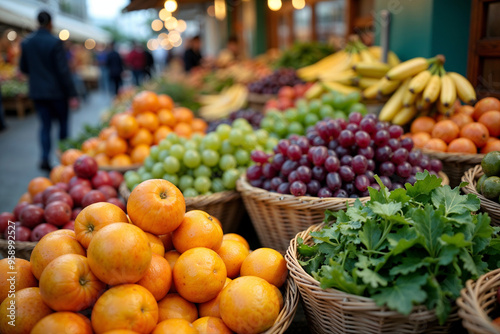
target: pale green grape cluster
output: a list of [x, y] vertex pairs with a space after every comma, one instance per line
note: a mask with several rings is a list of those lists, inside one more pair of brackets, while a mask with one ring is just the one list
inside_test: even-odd
[[165, 179], [177, 186], [183, 193], [185, 197], [191, 197], [199, 195], [208, 195], [218, 192], [235, 189], [237, 179], [245, 172], [247, 167], [251, 165], [250, 153], [254, 150], [262, 150], [270, 153], [277, 144], [278, 139], [269, 137], [268, 132], [262, 129], [256, 130], [244, 119], [236, 119], [232, 125], [220, 124], [215, 131], [209, 133], [204, 136], [196, 134], [189, 139], [182, 138], [172, 132], [156, 146], [151, 147], [150, 156], [145, 159], [144, 165], [136, 171], [127, 171], [124, 176], [127, 187], [131, 190], [141, 182], [150, 179]]

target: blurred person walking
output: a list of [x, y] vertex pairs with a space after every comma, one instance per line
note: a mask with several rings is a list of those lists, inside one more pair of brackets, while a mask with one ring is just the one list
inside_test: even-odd
[[42, 150], [41, 161], [39, 167], [44, 170], [50, 171], [51, 125], [53, 118], [57, 119], [59, 123], [59, 140], [65, 139], [68, 135], [69, 104], [76, 108], [78, 104], [76, 91], [62, 41], [51, 34], [52, 26], [52, 17], [47, 11], [41, 11], [38, 16], [39, 29], [30, 35], [22, 42], [21, 50], [20, 70], [29, 76], [29, 96], [34, 102], [35, 108], [41, 123], [40, 140]]
[[145, 59], [145, 65], [143, 70], [144, 74], [144, 79], [151, 79], [153, 75], [155, 62], [152, 53], [150, 52], [146, 49], [144, 49]]
[[99, 89], [107, 93], [111, 92], [110, 91], [110, 78], [108, 68], [106, 63], [109, 51], [108, 47], [104, 47], [103, 45], [99, 45], [96, 54], [96, 61], [100, 71], [99, 82]]
[[186, 72], [188, 72], [192, 69], [198, 66], [200, 66], [202, 58], [201, 51], [201, 41], [199, 36], [195, 36], [189, 41], [189, 45], [184, 54], [184, 67]]
[[129, 67], [131, 68], [135, 85], [139, 87], [142, 83], [142, 81], [144, 74], [144, 69], [146, 65], [146, 56], [144, 50], [138, 42], [134, 42], [134, 48], [130, 52], [127, 57], [126, 61]]
[[121, 55], [117, 51], [115, 47], [115, 42], [113, 41], [110, 46], [110, 50], [107, 55], [106, 61], [106, 65], [109, 76], [109, 80], [113, 86], [113, 92], [116, 97], [122, 84], [122, 73], [124, 69], [123, 62]]

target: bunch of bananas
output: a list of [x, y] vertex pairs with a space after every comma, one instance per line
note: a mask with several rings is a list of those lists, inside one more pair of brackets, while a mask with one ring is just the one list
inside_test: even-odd
[[400, 62], [397, 56], [393, 52], [389, 52], [387, 64], [380, 61], [382, 53], [382, 49], [378, 46], [368, 47], [357, 39], [351, 39], [344, 49], [324, 58], [315, 64], [297, 70], [297, 75], [302, 79], [306, 81], [318, 81], [310, 91], [310, 94], [315, 95], [322, 92], [324, 88], [331, 90], [335, 90], [345, 94], [355, 91], [360, 91], [372, 86], [376, 83], [394, 66], [398, 65]]
[[365, 89], [362, 93], [365, 98], [372, 98], [393, 93], [379, 114], [379, 119], [383, 121], [389, 121], [395, 124], [404, 125], [410, 122], [418, 113], [420, 117], [427, 114], [434, 109], [443, 114], [449, 113], [458, 97], [463, 102], [467, 104], [474, 104], [476, 100], [476, 93], [471, 83], [463, 76], [454, 72], [446, 72], [443, 65], [445, 61], [444, 56], [440, 55], [430, 59], [420, 57], [409, 60], [398, 65], [389, 70], [383, 78], [373, 85]]
[[227, 117], [232, 112], [242, 109], [247, 104], [248, 91], [247, 86], [240, 84], [235, 84], [223, 90], [220, 94], [214, 95], [203, 95], [198, 98], [198, 102], [203, 105], [199, 110], [199, 115], [208, 121], [210, 121]]

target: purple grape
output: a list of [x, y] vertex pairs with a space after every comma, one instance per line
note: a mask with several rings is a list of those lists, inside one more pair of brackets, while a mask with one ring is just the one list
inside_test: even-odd
[[373, 158], [375, 155], [375, 153], [372, 147], [368, 146], [369, 147], [362, 148], [358, 148], [357, 153], [359, 154], [357, 155], [361, 155], [365, 156], [368, 159], [373, 159]]
[[375, 152], [375, 158], [378, 162], [382, 162], [390, 160], [392, 152], [392, 150], [388, 147], [390, 146], [380, 146], [382, 147], [378, 147]]
[[409, 152], [411, 152], [414, 146], [414, 144], [411, 138], [404, 138], [400, 140], [401, 146], [401, 147], [405, 148]]
[[341, 166], [339, 170], [339, 173], [342, 179], [342, 181], [346, 182], [350, 182], [354, 180], [355, 176], [355, 174], [351, 167], [347, 166]]
[[306, 184], [301, 181], [296, 181], [290, 184], [290, 191], [292, 195], [297, 196], [303, 196], [305, 195], [307, 191], [307, 187]]
[[344, 183], [343, 185], [343, 189], [349, 194], [350, 194], [354, 193], [356, 189], [354, 183], [350, 182], [351, 183]]
[[318, 146], [317, 148], [316, 146], [312, 154], [312, 161], [315, 166], [323, 166], [324, 163], [328, 157], [328, 151], [326, 147], [322, 146]]
[[426, 170], [430, 170], [430, 161], [428, 157], [427, 156], [423, 156], [420, 160], [419, 166], [423, 168], [422, 169]]
[[334, 140], [331, 140], [328, 144], [328, 149], [330, 150], [334, 150], [339, 146], [338, 141]]
[[408, 155], [408, 162], [414, 166], [419, 166], [420, 164], [420, 160], [422, 159], [422, 155], [421, 151], [417, 150], [412, 150]]
[[442, 170], [442, 162], [439, 160], [435, 159], [431, 159], [430, 162], [430, 168], [432, 171], [439, 172]]
[[247, 168], [247, 178], [251, 181], [255, 180], [259, 180], [262, 176], [262, 167], [259, 165], [253, 165]]
[[284, 182], [279, 185], [277, 189], [277, 192], [281, 194], [290, 194], [290, 184], [288, 182]]
[[368, 134], [372, 134], [375, 133], [376, 129], [376, 122], [375, 120], [371, 118], [365, 117], [359, 124], [361, 130], [367, 132]]
[[342, 146], [339, 145], [335, 150], [336, 153], [338, 157], [342, 157], [342, 156], [350, 154], [351, 151], [350, 148], [346, 148]]
[[311, 164], [309, 160], [307, 155], [305, 154], [303, 154], [300, 159], [299, 161], [299, 165], [301, 166], [305, 166], [310, 167]]
[[380, 131], [376, 132], [373, 138], [375, 143], [375, 145], [379, 146], [379, 147], [387, 145], [388, 141], [390, 138], [389, 132], [386, 130], [378, 130]]
[[340, 167], [340, 163], [339, 159], [335, 156], [329, 156], [325, 161], [324, 165], [325, 169], [329, 172], [337, 172]]
[[400, 189], [398, 188], [403, 188], [403, 185], [401, 183], [395, 182], [397, 183], [393, 183], [391, 188], [389, 189], [391, 190]]
[[313, 196], [315, 196], [317, 195], [319, 190], [321, 187], [321, 185], [319, 181], [315, 180], [311, 180], [307, 185], [307, 193], [308, 193]]
[[290, 140], [290, 144], [296, 144], [297, 141], [300, 136], [297, 134], [291, 134], [288, 139]]
[[382, 130], [387, 130], [390, 125], [390, 123], [385, 121], [379, 121], [376, 125], [376, 129], [377, 131]]
[[332, 190], [333, 191], [335, 191], [341, 188], [342, 184], [342, 181], [338, 173], [334, 172], [330, 173], [328, 173], [326, 177], [326, 181], [328, 188]]
[[340, 134], [339, 133], [338, 141], [341, 146], [345, 148], [352, 146], [355, 142], [355, 138], [353, 132], [352, 132], [348, 130], [342, 130]]
[[380, 176], [380, 179], [382, 183], [383, 184], [389, 189], [391, 189], [392, 185], [392, 183], [389, 177], [385, 176]]
[[355, 142], [359, 148], [365, 148], [369, 146], [371, 137], [370, 136], [367, 132], [363, 131], [357, 131], [355, 135]]
[[358, 125], [353, 123], [349, 123], [346, 127], [346, 130], [348, 130], [355, 134], [359, 129], [359, 126]]
[[355, 180], [355, 186], [358, 191], [363, 192], [367, 190], [369, 185], [370, 185], [369, 178], [364, 175], [358, 175]]
[[374, 114], [367, 114], [367, 115], [363, 117], [365, 118], [371, 119], [377, 121], [377, 116]]
[[272, 190], [271, 187], [271, 181], [269, 180], [265, 180], [263, 183], [262, 188], [268, 191]]
[[359, 174], [363, 174], [367, 171], [368, 163], [366, 157], [365, 157], [361, 155], [357, 155], [353, 157], [351, 164], [351, 166], [354, 172], [359, 175]]
[[340, 165], [343, 166], [351, 166], [352, 162], [353, 159], [351, 155], [345, 155], [341, 157], [340, 161]]
[[328, 197], [332, 197], [333, 195], [330, 189], [326, 187], [322, 188], [320, 188], [317, 194], [318, 197], [323, 198]]
[[370, 183], [374, 183], [375, 181], [374, 175], [376, 175], [373, 172], [373, 171], [368, 170], [365, 174], [367, 177]]
[[313, 153], [316, 149], [318, 147], [314, 146], [312, 147], [310, 147], [308, 153], [307, 151], [307, 155], [308, 161], [312, 163], [313, 161]]
[[394, 152], [391, 159], [392, 162], [397, 165], [401, 164], [407, 160], [408, 156], [408, 151], [404, 148], [400, 148], [395, 151]]
[[277, 170], [269, 163], [267, 163], [262, 166], [262, 175], [266, 178], [270, 180], [271, 179], [277, 175]]
[[299, 178], [296, 170], [292, 171], [288, 176], [288, 181], [290, 184], [294, 182], [299, 180]]
[[259, 150], [255, 150], [251, 152], [251, 159], [255, 162], [260, 163], [264, 163], [268, 162], [269, 158], [269, 156], [264, 152]]
[[323, 121], [320, 122], [315, 125], [315, 128], [319, 136], [326, 141], [327, 140], [328, 140], [330, 136], [329, 131], [327, 125], [327, 123]]
[[399, 140], [394, 138], [390, 138], [388, 142], [388, 146], [394, 151], [400, 148], [401, 147], [400, 142]]
[[271, 179], [271, 189], [275, 191], [277, 190], [280, 184], [281, 184], [285, 182], [279, 177], [273, 177], [275, 178]]
[[313, 139], [312, 145], [315, 146], [324, 146], [326, 145], [326, 141], [322, 139], [322, 138], [318, 136]]
[[408, 162], [403, 162], [403, 163], [398, 165], [396, 169], [396, 174], [402, 178], [408, 178], [411, 174], [412, 165]]
[[340, 123], [333, 120], [328, 120], [326, 123], [326, 125], [329, 137], [337, 138], [342, 130]]
[[306, 154], [307, 153], [309, 149], [309, 145], [308, 140], [304, 137], [299, 137], [296, 142], [297, 145], [301, 148], [302, 152], [302, 154]]
[[328, 156], [332, 156], [337, 157], [337, 155], [335, 151], [334, 150], [330, 150], [329, 148], [328, 152]]
[[391, 125], [390, 127], [389, 125], [388, 131], [390, 135], [391, 138], [395, 138], [395, 139], [399, 138], [403, 135], [404, 131], [402, 127], [398, 125]]
[[335, 121], [339, 124], [339, 125], [342, 130], [344, 130], [346, 127], [348, 123], [347, 120], [343, 119], [344, 118], [340, 118]]
[[282, 153], [279, 153], [275, 154], [272, 160], [271, 164], [275, 170], [280, 170], [282, 166], [286, 159], [284, 155]]
[[294, 161], [298, 161], [301, 158], [302, 152], [301, 148], [297, 145], [296, 144], [292, 144], [288, 147], [287, 152], [287, 157], [292, 160]]
[[424, 171], [420, 166], [413, 166], [412, 169], [411, 174], [413, 175], [417, 175], [415, 174], [420, 173]]
[[285, 139], [280, 139], [277, 145], [277, 146], [281, 154], [286, 155], [287, 153], [288, 148], [290, 145], [290, 144], [289, 140]]
[[349, 123], [354, 124], [355, 124], [359, 125], [363, 118], [363, 116], [358, 112], [352, 112], [354, 113], [350, 113], [348, 117]]
[[369, 191], [367, 190], [361, 193], [361, 197], [366, 197], [370, 196]]
[[307, 138], [310, 144], [312, 144], [313, 140], [318, 136], [318, 133], [316, 131], [312, 130], [313, 131], [308, 131], [306, 134], [306, 138]]
[[349, 196], [347, 192], [343, 189], [338, 189], [338, 190], [334, 192], [332, 196], [338, 198], [348, 198]]
[[416, 181], [416, 177], [413, 175], [412, 175], [406, 179], [406, 182], [412, 184], [413, 186]]
[[370, 187], [378, 191], [381, 189], [379, 185], [377, 184], [379, 183], [372, 183], [371, 182]]
[[379, 174], [382, 176], [389, 176], [389, 177], [393, 175], [396, 169], [395, 164], [389, 161], [386, 161], [379, 165]]
[[298, 168], [298, 164], [296, 161], [288, 160], [286, 161], [285, 161], [281, 169], [281, 172], [286, 179], [292, 171], [296, 170], [297, 166]]
[[258, 179], [254, 180], [250, 180], [249, 183], [251, 186], [259, 188], [262, 188], [263, 182], [261, 179]]
[[311, 181], [312, 177], [312, 172], [310, 168], [305, 166], [301, 166], [297, 168], [296, 172], [299, 180], [307, 184], [308, 183]]
[[374, 171], [376, 166], [374, 160], [370, 159], [368, 159], [367, 164], [367, 170], [370, 171]]
[[324, 168], [319, 166], [314, 166], [312, 169], [312, 175], [313, 179], [317, 180], [321, 182], [325, 179], [327, 173], [326, 172]]

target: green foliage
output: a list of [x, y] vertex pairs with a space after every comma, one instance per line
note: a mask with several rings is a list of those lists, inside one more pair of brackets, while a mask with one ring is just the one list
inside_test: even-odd
[[277, 68], [293, 68], [298, 69], [315, 63], [325, 57], [335, 52], [335, 49], [331, 46], [323, 43], [313, 42], [306, 42], [302, 43], [298, 43], [294, 44], [291, 48], [283, 52], [280, 58], [276, 61], [275, 66]]
[[164, 94], [168, 95], [173, 99], [176, 104], [190, 109], [195, 112], [199, 109], [200, 105], [196, 100], [196, 93], [195, 89], [189, 87], [185, 84], [180, 82], [171, 82], [164, 78], [159, 78], [156, 83], [155, 92], [158, 94]]
[[26, 81], [15, 79], [10, 79], [12, 80], [7, 80], [2, 82], [0, 86], [1, 92], [1, 96], [5, 98], [6, 97], [14, 97], [19, 95], [26, 96], [28, 95], [28, 84]]
[[500, 253], [500, 240], [497, 236], [498, 230], [490, 226], [490, 219], [487, 214], [471, 215], [480, 208], [479, 199], [473, 195], [461, 195], [458, 187], [454, 189], [440, 185], [441, 180], [427, 172], [417, 174], [417, 181], [414, 185], [406, 184], [406, 188], [391, 192], [376, 178], [381, 187], [380, 191], [370, 188], [370, 200], [364, 205], [358, 199], [353, 206], [344, 211], [334, 212], [326, 211], [325, 220], [328, 224], [322, 230], [310, 233], [314, 241], [314, 245], [306, 245], [299, 239], [298, 251], [301, 256], [300, 261], [305, 270], [320, 282], [322, 288], [335, 288], [349, 293], [371, 297], [379, 306], [386, 306], [403, 314], [409, 314], [415, 305], [425, 305], [429, 310], [434, 309], [440, 322], [444, 323], [449, 315], [452, 303], [459, 296], [460, 290], [468, 279], [474, 279], [498, 266], [498, 257]]

